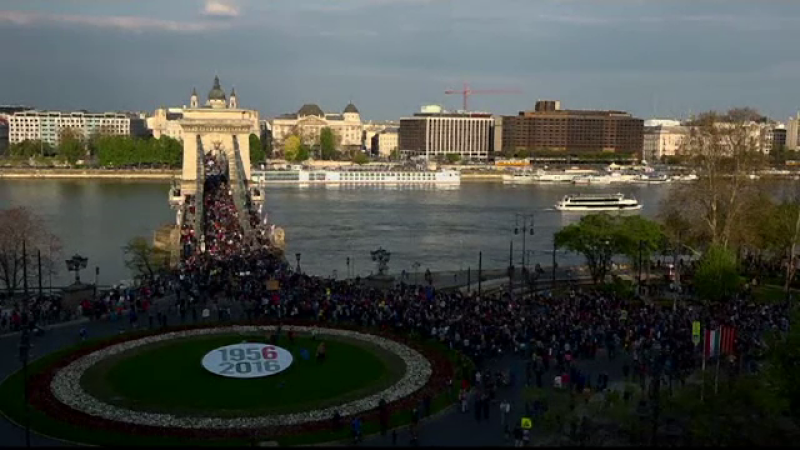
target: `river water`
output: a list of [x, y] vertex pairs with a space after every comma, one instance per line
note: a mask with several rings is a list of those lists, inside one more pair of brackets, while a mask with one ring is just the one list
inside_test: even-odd
[[[579, 218], [580, 214], [555, 212], [552, 207], [563, 195], [577, 192], [622, 192], [636, 197], [644, 206], [641, 214], [652, 218], [669, 189], [669, 185], [626, 185], [606, 187], [580, 187], [557, 185], [524, 185], [514, 186], [485, 182], [465, 182], [458, 188], [390, 187], [314, 187], [276, 186], [267, 189], [265, 207], [271, 221], [285, 228], [288, 260], [295, 265], [295, 253], [301, 253], [300, 265], [303, 271], [319, 275], [344, 277], [348, 274], [347, 257], [351, 259], [350, 274], [369, 275], [375, 268], [369, 253], [381, 246], [391, 252], [389, 272], [412, 271], [416, 261], [421, 270], [477, 270], [479, 252], [483, 251], [483, 268], [504, 268], [508, 263], [509, 243], [513, 238], [515, 265], [521, 264], [522, 236], [514, 236], [515, 213], [535, 214], [534, 236], [527, 235], [528, 263], [550, 264], [553, 232]], [[89, 258], [88, 269], [81, 273], [85, 281], [94, 281], [94, 267], [100, 267], [99, 284], [109, 284], [132, 277], [124, 264], [122, 248], [129, 239], [136, 236], [152, 237], [155, 229], [176, 219], [167, 202], [168, 183], [148, 182], [49, 180], [0, 180], [0, 209], [16, 206], [30, 206], [46, 219], [52, 231], [62, 239], [64, 258], [78, 253]], [[72, 281], [63, 264], [52, 280], [53, 286], [63, 286]], [[580, 262], [576, 255], [558, 254], [559, 263]]]

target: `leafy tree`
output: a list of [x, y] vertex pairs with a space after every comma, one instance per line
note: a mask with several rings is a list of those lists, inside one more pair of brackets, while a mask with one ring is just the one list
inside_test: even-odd
[[581, 218], [579, 222], [571, 224], [563, 228], [554, 235], [556, 247], [582, 254], [586, 259], [594, 283], [602, 283], [606, 278], [612, 259], [616, 255], [624, 255], [634, 260], [638, 260], [639, 245], [641, 241], [643, 258], [648, 256], [659, 248], [664, 236], [658, 223], [636, 216], [614, 216], [604, 213], [587, 215]]
[[70, 128], [65, 128], [61, 130], [60, 136], [60, 140], [58, 148], [58, 154], [67, 162], [71, 165], [75, 164], [79, 160], [85, 158], [86, 154], [86, 149], [82, 137], [77, 130]]
[[100, 135], [93, 142], [96, 163], [104, 167], [125, 167], [145, 165], [149, 166], [172, 167], [180, 167], [182, 162], [183, 146], [180, 141], [166, 136], [156, 139], [150, 138], [142, 139], [125, 136]]
[[392, 160], [399, 160], [401, 156], [399, 149], [394, 149], [390, 154], [389, 159]]
[[735, 294], [739, 287], [741, 282], [735, 253], [729, 249], [720, 245], [711, 245], [701, 258], [693, 278], [693, 283], [699, 297], [706, 300], [720, 301]]
[[260, 138], [255, 134], [250, 134], [249, 138], [250, 158], [251, 164], [259, 164], [265, 162], [266, 156]]
[[365, 164], [369, 162], [369, 158], [365, 153], [361, 152], [356, 152], [358, 153], [355, 153], [352, 159], [353, 162], [359, 165], [361, 165]]
[[11, 144], [8, 149], [8, 155], [12, 157], [19, 158], [46, 157], [54, 156], [56, 153], [55, 149], [48, 143], [40, 140], [25, 140], [19, 143]]
[[166, 253], [156, 248], [152, 245], [144, 237], [134, 237], [122, 248], [126, 258], [125, 265], [136, 275], [142, 275], [152, 277], [158, 272], [166, 267]]
[[460, 154], [454, 153], [449, 153], [447, 154], [446, 155], [446, 159], [448, 163], [453, 164], [457, 163], [461, 158]]
[[307, 145], [301, 144], [294, 159], [294, 161], [298, 162], [302, 162], [310, 159], [311, 153], [311, 148]]
[[797, 248], [800, 243], [800, 198], [795, 197], [794, 199], [787, 199], [777, 205], [766, 199], [763, 205], [767, 205], [766, 211], [754, 216], [751, 221], [757, 229], [760, 239], [758, 243], [764, 248], [779, 256], [786, 268], [784, 287], [787, 294], [796, 274], [798, 253]]
[[779, 397], [787, 400], [787, 408], [794, 419], [800, 420], [800, 311], [796, 310], [792, 314], [788, 333], [784, 336], [774, 334], [769, 341], [769, 350], [765, 376], [767, 384], [775, 388]]
[[330, 127], [325, 127], [321, 129], [319, 141], [320, 145], [320, 155], [322, 160], [331, 160], [336, 158], [337, 154], [336, 145], [337, 147], [337, 138], [333, 131]]
[[284, 149], [284, 158], [288, 161], [293, 161], [297, 160], [298, 155], [300, 151], [301, 146], [303, 145], [301, 140], [298, 135], [292, 134], [286, 138], [283, 145]]

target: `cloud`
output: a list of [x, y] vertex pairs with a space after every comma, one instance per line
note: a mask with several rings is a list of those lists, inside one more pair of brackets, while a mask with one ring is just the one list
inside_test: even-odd
[[12, 11], [0, 10], [0, 24], [7, 23], [20, 26], [28, 26], [40, 24], [50, 25], [56, 24], [80, 25], [101, 28], [114, 28], [120, 30], [136, 32], [151, 31], [163, 31], [187, 33], [200, 32], [224, 28], [224, 24], [204, 22], [184, 22], [135, 16], [97, 16], [41, 13], [25, 11]]
[[239, 16], [239, 7], [234, 3], [230, 1], [218, 0], [207, 0], [204, 8], [202, 14], [206, 16], [226, 18], [230, 18]]

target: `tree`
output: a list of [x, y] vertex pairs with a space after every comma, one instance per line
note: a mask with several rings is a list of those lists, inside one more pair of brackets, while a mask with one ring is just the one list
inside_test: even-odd
[[330, 127], [325, 127], [321, 129], [319, 138], [320, 148], [320, 157], [324, 160], [331, 160], [336, 158], [337, 154], [337, 138], [333, 131]]
[[261, 139], [255, 134], [250, 134], [249, 138], [250, 158], [251, 164], [259, 164], [265, 162], [266, 156], [262, 144]]
[[604, 281], [609, 269], [613, 255], [625, 255], [634, 260], [638, 259], [639, 250], [641, 241], [643, 259], [659, 248], [664, 236], [658, 223], [636, 216], [613, 216], [605, 213], [588, 215], [581, 218], [579, 222], [571, 224], [563, 228], [554, 235], [555, 243], [557, 248], [565, 248], [570, 251], [582, 254], [586, 259], [592, 279], [596, 284]]
[[302, 162], [307, 160], [310, 159], [311, 155], [311, 149], [308, 145], [304, 144], [301, 144], [299, 148], [296, 156], [294, 160], [297, 162]]
[[58, 150], [58, 154], [67, 162], [71, 165], [75, 164], [79, 160], [85, 158], [86, 154], [86, 149], [82, 137], [78, 131], [68, 127], [61, 129]]
[[399, 160], [401, 156], [400, 151], [399, 149], [395, 149], [393, 150], [392, 150], [389, 156], [389, 159], [392, 160]]
[[697, 169], [700, 178], [697, 182], [678, 186], [671, 190], [662, 207], [662, 214], [677, 214], [683, 217], [689, 227], [688, 234], [695, 237], [697, 243], [727, 247], [731, 244], [748, 203], [758, 191], [758, 185], [747, 177], [764, 164], [759, 127], [748, 120], [752, 115], [747, 109], [730, 110], [725, 116], [712, 112], [703, 114], [690, 122], [689, 132], [683, 142], [680, 152]]
[[301, 146], [303, 145], [301, 140], [298, 135], [292, 134], [286, 138], [283, 144], [284, 155], [284, 159], [288, 161], [295, 161], [297, 158], [300, 151]]
[[796, 196], [792, 199], [787, 199], [778, 204], [765, 203], [769, 206], [763, 213], [753, 218], [752, 222], [758, 227], [762, 247], [778, 255], [786, 269], [784, 284], [784, 290], [788, 293], [797, 271], [798, 253], [797, 248], [800, 243], [800, 198]]
[[55, 155], [56, 153], [55, 149], [48, 143], [40, 140], [25, 140], [19, 143], [11, 144], [8, 149], [8, 155], [15, 158], [49, 157]]
[[446, 155], [446, 159], [448, 163], [453, 164], [457, 163], [461, 158], [460, 154], [454, 153], [449, 153], [447, 154]]
[[369, 162], [369, 158], [365, 153], [361, 152], [358, 152], [353, 155], [352, 161], [360, 166]]
[[157, 249], [152, 245], [143, 237], [134, 237], [122, 248], [126, 258], [125, 265], [136, 275], [141, 275], [151, 277], [166, 267], [166, 261], [169, 255], [162, 251]]
[[736, 255], [729, 249], [717, 244], [708, 248], [700, 259], [697, 269], [694, 274], [693, 283], [698, 296], [703, 299], [713, 301], [721, 301], [735, 294], [741, 284]]
[[23, 275], [25, 262], [22, 249], [24, 241], [26, 247], [29, 281], [36, 278], [37, 250], [41, 253], [43, 265], [52, 271], [56, 269], [55, 261], [59, 259], [61, 247], [59, 239], [48, 230], [43, 219], [24, 206], [0, 210], [0, 281], [9, 294], [22, 287], [24, 280]]

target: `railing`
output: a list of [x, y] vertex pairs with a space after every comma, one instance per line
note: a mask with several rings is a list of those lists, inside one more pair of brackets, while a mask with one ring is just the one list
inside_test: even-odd
[[238, 140], [235, 135], [233, 138], [233, 157], [229, 164], [229, 171], [231, 175], [231, 186], [235, 204], [239, 213], [239, 220], [245, 236], [250, 236], [252, 233], [250, 221], [250, 214], [252, 206], [249, 196], [246, 173], [242, 161]]
[[200, 135], [197, 135], [197, 153], [196, 193], [194, 198], [195, 208], [194, 222], [193, 226], [199, 246], [200, 241], [204, 240], [204, 198], [205, 170], [204, 151]]

